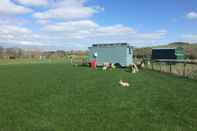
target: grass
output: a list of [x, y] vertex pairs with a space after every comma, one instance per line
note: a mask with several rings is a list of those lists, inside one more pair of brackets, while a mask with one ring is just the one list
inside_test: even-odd
[[49, 64], [54, 63], [63, 63], [64, 60], [64, 63], [68, 63], [69, 61], [69, 60], [65, 58], [57, 59], [42, 59], [44, 60], [36, 59], [24, 59], [20, 58], [22, 59], [16, 59], [12, 60], [8, 59], [0, 59], [0, 65], [11, 65], [16, 64], [14, 65], [19, 64], [17, 65], [26, 64], [38, 64], [51, 63]]
[[[82, 67], [74, 67], [61, 63], [57, 63], [53, 64], [43, 64], [21, 65], [4, 65], [0, 66], [0, 131], [104, 131], [159, 131], [197, 131], [197, 81], [184, 79], [174, 76], [148, 71], [144, 71], [137, 74], [130, 74], [124, 71], [114, 71], [104, 72], [100, 70], [95, 71]], [[127, 88], [122, 88], [117, 84], [120, 79], [128, 80], [131, 84], [131, 87]]]

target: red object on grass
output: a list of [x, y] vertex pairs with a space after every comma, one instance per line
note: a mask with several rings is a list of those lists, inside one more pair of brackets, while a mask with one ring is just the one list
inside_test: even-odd
[[89, 63], [91, 63], [91, 68], [94, 70], [96, 70], [96, 60], [93, 60]]

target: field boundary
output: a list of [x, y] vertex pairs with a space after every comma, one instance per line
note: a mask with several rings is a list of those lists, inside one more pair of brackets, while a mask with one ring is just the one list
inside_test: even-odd
[[197, 79], [197, 62], [188, 60], [169, 60], [165, 59], [167, 60], [151, 60], [150, 62], [146, 62], [149, 64], [146, 64], [146, 68], [153, 70], [160, 71], [158, 72], [163, 72], [172, 74], [184, 77], [186, 78]]

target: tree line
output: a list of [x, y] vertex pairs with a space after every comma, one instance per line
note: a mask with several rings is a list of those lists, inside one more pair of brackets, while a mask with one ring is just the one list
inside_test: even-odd
[[19, 48], [6, 48], [0, 47], [0, 59], [23, 59], [27, 58], [28, 59], [44, 59], [42, 58], [51, 59], [64, 58], [64, 57], [72, 55], [79, 55], [84, 56], [82, 55], [87, 55], [87, 51], [66, 51], [62, 50], [52, 51], [48, 51], [32, 50], [26, 50]]

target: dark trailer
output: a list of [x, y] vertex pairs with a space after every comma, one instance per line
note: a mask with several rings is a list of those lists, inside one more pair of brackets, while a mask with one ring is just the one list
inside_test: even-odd
[[156, 48], [152, 49], [152, 59], [155, 60], [169, 59], [178, 60], [184, 60], [185, 58], [185, 54], [183, 48], [179, 48], [181, 47], [177, 48]]

